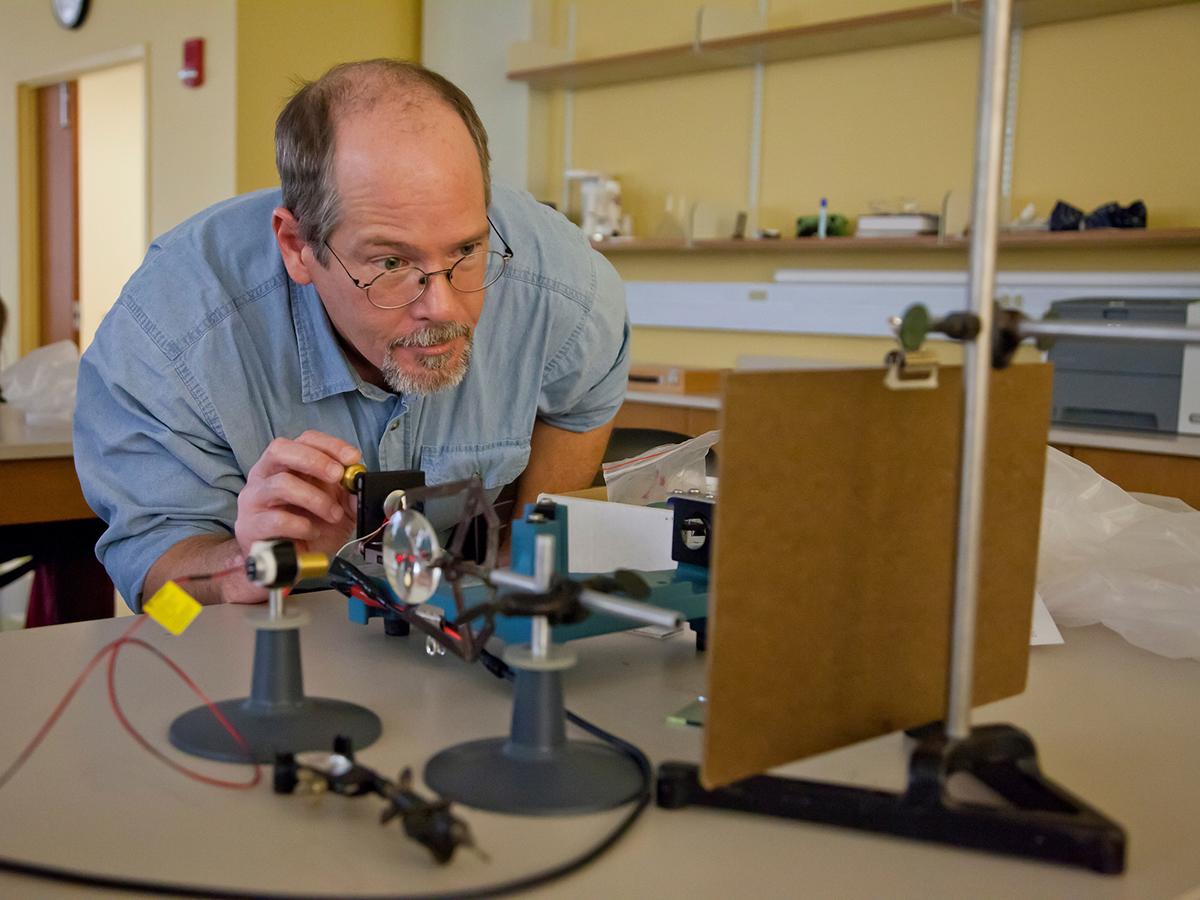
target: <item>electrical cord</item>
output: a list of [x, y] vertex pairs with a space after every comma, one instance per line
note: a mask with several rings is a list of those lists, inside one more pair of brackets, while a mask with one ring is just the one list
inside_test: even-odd
[[[0, 871], [76, 885], [133, 893], [213, 898], [217, 900], [449, 900], [507, 895], [525, 891], [553, 882], [581, 870], [613, 847], [632, 827], [648, 807], [652, 797], [653, 771], [649, 760], [639, 748], [569, 711], [565, 713], [569, 722], [626, 754], [637, 766], [642, 777], [642, 786], [633, 807], [601, 841], [582, 853], [556, 866], [504, 882], [451, 892], [408, 895], [400, 894], [327, 894], [248, 891], [154, 880], [118, 877], [0, 857]], [[114, 646], [127, 640], [139, 623], [135, 623], [122, 637], [97, 653], [27, 750], [30, 754], [99, 660]], [[499, 658], [484, 650], [480, 659], [491, 674], [509, 681], [515, 681], [515, 673]], [[0, 788], [28, 757], [26, 752], [0, 779]]]
[[145, 616], [138, 616], [120, 637], [103, 646], [83, 669], [35, 735], [14, 761], [0, 776], [0, 790], [4, 787], [25, 764], [53, 727], [90, 674], [104, 658], [108, 656], [108, 695], [113, 712], [122, 726], [137, 743], [161, 761], [190, 778], [213, 786], [240, 789], [252, 788], [260, 782], [261, 774], [259, 767], [255, 765], [253, 778], [246, 782], [230, 782], [208, 776], [182, 766], [167, 757], [151, 745], [134, 727], [123, 713], [116, 695], [115, 682], [115, 665], [122, 648], [127, 644], [140, 646], [156, 655], [173, 670], [202, 701], [238, 744], [249, 752], [244, 739], [194, 681], [175, 663], [159, 650], [132, 635], [146, 622]]

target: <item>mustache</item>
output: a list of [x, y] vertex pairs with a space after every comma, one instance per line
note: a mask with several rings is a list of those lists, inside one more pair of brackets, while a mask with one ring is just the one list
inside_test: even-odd
[[400, 348], [427, 347], [442, 344], [461, 337], [470, 338], [473, 330], [465, 323], [449, 322], [431, 324], [419, 329], [408, 335], [396, 338], [389, 344], [389, 349]]

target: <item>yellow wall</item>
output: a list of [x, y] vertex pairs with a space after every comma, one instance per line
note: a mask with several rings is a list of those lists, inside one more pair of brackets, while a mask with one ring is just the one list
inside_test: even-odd
[[383, 56], [419, 61], [421, 20], [419, 0], [357, 0], [353, 3], [331, 3], [326, 0], [239, 0], [237, 7], [237, 71], [238, 93], [237, 122], [237, 190], [241, 192], [278, 184], [273, 147], [274, 121], [287, 98], [295, 89], [297, 79], [312, 80], [336, 63]]
[[[1200, 5], [1194, 3], [1029, 29], [1024, 33], [1015, 150], [1014, 209], [1033, 201], [1043, 214], [1060, 198], [1089, 209], [1109, 200], [1143, 199], [1150, 209], [1152, 227], [1200, 226], [1200, 169], [1191, 163], [1200, 135]], [[850, 217], [866, 211], [874, 200], [912, 199], [936, 212], [946, 189], [970, 190], [978, 57], [976, 36], [770, 64], [765, 70], [762, 145], [761, 224], [790, 233], [797, 215], [815, 212], [821, 196]], [[575, 91], [572, 165], [609, 171], [621, 177], [624, 204], [639, 234], [652, 234], [662, 216], [665, 196], [672, 193], [735, 210], [746, 201], [752, 70], [746, 68]], [[606, 55], [689, 41], [696, 21], [693, 3], [644, 4], [635, 0], [575, 0], [577, 56]], [[899, 0], [773, 0], [769, 22], [774, 27], [924, 4]], [[534, 139], [560, 145], [560, 131], [540, 131]], [[565, 41], [565, 16], [558, 16], [558, 41]], [[752, 0], [724, 6], [754, 9]]]
[[[117, 0], [95, 2], [82, 28], [69, 32], [57, 25], [46, 2], [5, 3], [0, 32], [0, 235], [27, 237], [19, 230], [18, 149], [18, 86], [47, 83], [137, 59], [146, 59], [149, 104], [147, 145], [149, 174], [148, 236], [162, 232], [199, 209], [234, 192], [234, 0], [194, 0], [165, 3], [160, 0]], [[19, 259], [26, 260], [30, 248], [9, 237], [0, 242], [0, 293], [18, 321]], [[182, 60], [182, 41], [203, 35], [207, 43], [207, 84], [197, 91], [182, 87], [176, 75]], [[14, 358], [21, 323], [13, 320], [5, 339], [6, 359]]]
[[[142, 244], [212, 203], [236, 193], [277, 183], [272, 144], [274, 118], [297, 78], [314, 78], [334, 63], [373, 56], [419, 58], [420, 0], [357, 0], [353, 3], [332, 3], [319, 0], [109, 0], [94, 3], [82, 28], [67, 32], [56, 24], [46, 3], [26, 0], [5, 5], [0, 37], [0, 233], [21, 238], [0, 242], [0, 291], [11, 313], [2, 356], [9, 361], [36, 343], [35, 316], [22, 323], [18, 302], [21, 286], [36, 290], [36, 228], [18, 227], [35, 201], [18, 184], [36, 185], [35, 156], [16, 140], [30, 120], [29, 91], [18, 90], [142, 59], [146, 62], [148, 196]], [[206, 83], [196, 90], [183, 87], [175, 74], [182, 64], [182, 41], [199, 36], [206, 40]]]
[[[1200, 114], [1200, 4], [1187, 4], [1031, 29], [1024, 31], [1014, 161], [1013, 210], [1033, 201], [1044, 216], [1059, 198], [1089, 210], [1103, 202], [1145, 200], [1153, 227], [1200, 226]], [[976, 36], [770, 64], [764, 75], [759, 225], [791, 233], [796, 215], [815, 213], [821, 196], [829, 197], [830, 209], [854, 217], [875, 202], [909, 198], [936, 212], [947, 189], [970, 192], [978, 57]], [[668, 195], [681, 195], [731, 215], [746, 204], [753, 73], [749, 68], [574, 91], [572, 165], [609, 171], [618, 177], [638, 235], [652, 235], [660, 228]], [[965, 268], [966, 253], [848, 253], [745, 254], [614, 253], [611, 259], [625, 278], [640, 280], [770, 280], [776, 268]], [[633, 0], [574, 0], [578, 59], [689, 42], [694, 31], [696, 3], [647, 4]], [[880, 341], [636, 329], [633, 346], [637, 360], [727, 364], [737, 353], [800, 353], [846, 359], [877, 352]], [[1000, 267], [1007, 269], [1197, 269], [1195, 248], [1003, 252]], [[925, 5], [926, 0], [770, 0], [767, 25], [782, 27]], [[553, 119], [530, 138], [548, 143], [547, 159], [561, 159], [562, 132]], [[566, 42], [566, 0], [555, 0], [556, 42]], [[543, 173], [545, 196], [558, 197], [559, 172]], [[720, 6], [754, 14], [758, 0], [727, 0]]]
[[141, 262], [146, 250], [145, 85], [145, 64], [140, 61], [83, 75], [78, 82], [79, 112], [79, 194], [80, 350], [87, 348], [101, 320], [116, 299], [124, 283]]

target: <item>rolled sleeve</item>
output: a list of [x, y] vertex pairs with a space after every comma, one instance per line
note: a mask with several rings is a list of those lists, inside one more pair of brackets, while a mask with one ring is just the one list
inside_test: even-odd
[[168, 360], [127, 312], [119, 308], [108, 316], [80, 365], [73, 439], [77, 472], [88, 504], [108, 526], [95, 551], [122, 595], [134, 611], [140, 611], [142, 586], [147, 571], [167, 549], [185, 539], [200, 535], [231, 536], [236, 518], [237, 496], [245, 480], [215, 420], [210, 421], [203, 409], [212, 405], [181, 359]]
[[567, 340], [546, 366], [538, 407], [539, 417], [549, 424], [573, 432], [589, 431], [607, 423], [615, 416], [623, 401], [628, 379], [630, 329], [623, 286], [615, 270], [601, 255], [595, 254], [596, 277], [594, 297]]

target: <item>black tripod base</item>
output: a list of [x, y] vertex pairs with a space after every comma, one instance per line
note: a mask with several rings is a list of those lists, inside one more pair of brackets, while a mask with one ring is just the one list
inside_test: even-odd
[[[1041, 774], [1031, 738], [1011, 725], [977, 726], [966, 740], [949, 741], [939, 727], [924, 729], [910, 760], [908, 789], [900, 794], [860, 787], [759, 775], [712, 791], [700, 786], [696, 765], [669, 762], [659, 766], [657, 786], [658, 805], [671, 810], [691, 805], [716, 807], [858, 829], [1083, 867], [1108, 875], [1123, 872], [1126, 837], [1122, 828]], [[996, 806], [953, 800], [947, 792], [947, 779], [956, 772], [967, 772], [1002, 797], [1007, 806]]]

